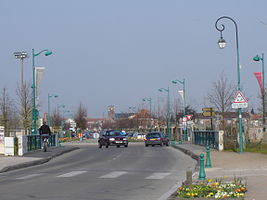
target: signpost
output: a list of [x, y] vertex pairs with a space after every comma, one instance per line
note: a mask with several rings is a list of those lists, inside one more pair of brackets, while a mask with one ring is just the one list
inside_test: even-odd
[[213, 128], [213, 124], [212, 117], [216, 115], [215, 114], [214, 108], [210, 107], [204, 107], [206, 108], [202, 108], [203, 113], [201, 114], [206, 117], [210, 117], [211, 121], [211, 130]]

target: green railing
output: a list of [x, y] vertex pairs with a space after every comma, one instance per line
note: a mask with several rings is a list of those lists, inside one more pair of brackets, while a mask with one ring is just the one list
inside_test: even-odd
[[[44, 138], [39, 135], [27, 135], [27, 151], [31, 151], [41, 149], [42, 147], [43, 141], [42, 143], [43, 139]], [[49, 136], [49, 147], [54, 146], [56, 146], [57, 142], [56, 140], [56, 136], [57, 135], [53, 134]]]
[[206, 146], [208, 146], [215, 149], [218, 149], [218, 131], [210, 130], [196, 130], [198, 131], [194, 131], [194, 138], [193, 140], [194, 144]]

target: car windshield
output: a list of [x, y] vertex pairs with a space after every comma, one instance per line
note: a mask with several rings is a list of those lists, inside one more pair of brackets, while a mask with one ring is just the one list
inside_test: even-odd
[[125, 136], [126, 134], [122, 132], [118, 131], [107, 131], [105, 135], [108, 136]]
[[146, 135], [148, 136], [146, 137], [156, 138], [160, 137], [160, 134], [158, 133], [150, 133]]

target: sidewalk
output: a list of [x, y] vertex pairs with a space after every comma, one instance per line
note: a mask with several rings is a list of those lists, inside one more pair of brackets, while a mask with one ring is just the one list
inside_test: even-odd
[[22, 157], [18, 156], [10, 157], [0, 156], [0, 173], [2, 172], [6, 172], [12, 170], [18, 169], [35, 165], [43, 164], [43, 163], [47, 162], [53, 158], [61, 155], [68, 152], [78, 149], [78, 147], [66, 146], [62, 146], [60, 147], [50, 147], [47, 152], [43, 152], [43, 150], [39, 150], [33, 151], [27, 153]]
[[[227, 176], [228, 177], [243, 177], [246, 179], [248, 192], [246, 194], [245, 200], [267, 200], [267, 156], [266, 154], [243, 152], [245, 153], [227, 152], [220, 152], [216, 150], [211, 150], [211, 156], [212, 168], [205, 168], [206, 178], [215, 178]], [[184, 143], [182, 144], [176, 144], [174, 147], [180, 150], [189, 155], [197, 160], [201, 152], [206, 156], [206, 152], [205, 147], [188, 143]], [[198, 179], [199, 172], [197, 167], [193, 179]]]

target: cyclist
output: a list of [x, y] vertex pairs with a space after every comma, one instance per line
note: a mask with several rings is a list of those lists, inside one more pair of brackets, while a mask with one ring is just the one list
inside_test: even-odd
[[46, 153], [48, 144], [48, 139], [51, 134], [51, 132], [50, 128], [46, 123], [44, 120], [43, 124], [39, 129], [39, 133], [41, 137], [42, 140], [40, 141], [44, 141], [44, 150]]

